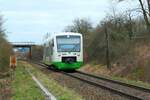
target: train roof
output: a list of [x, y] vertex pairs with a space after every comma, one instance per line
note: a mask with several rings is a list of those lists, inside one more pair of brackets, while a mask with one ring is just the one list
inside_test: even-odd
[[55, 33], [51, 35], [51, 36], [44, 40], [44, 43], [48, 41], [49, 41], [56, 36], [63, 35], [77, 35], [82, 36], [82, 34], [81, 33], [69, 32], [57, 32], [59, 33]]
[[68, 32], [59, 32], [61, 33], [56, 33], [52, 36], [64, 35], [83, 35], [80, 33]]

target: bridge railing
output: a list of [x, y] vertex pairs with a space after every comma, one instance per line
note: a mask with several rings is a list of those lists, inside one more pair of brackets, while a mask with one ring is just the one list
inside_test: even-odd
[[27, 45], [31, 46], [35, 45], [35, 42], [9, 42], [10, 44], [15, 45]]

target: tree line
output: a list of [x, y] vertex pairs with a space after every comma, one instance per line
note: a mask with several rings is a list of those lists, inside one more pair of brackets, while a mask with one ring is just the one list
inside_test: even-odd
[[[107, 36], [108, 34], [109, 44], [109, 58], [111, 62], [111, 63], [115, 62], [121, 57], [125, 55], [130, 55], [131, 52], [137, 42], [139, 42], [149, 40], [150, 34], [149, 35], [150, 29], [149, 24], [148, 24], [150, 20], [149, 11], [148, 12], [146, 8], [143, 8], [143, 3], [142, 1], [141, 7], [143, 15], [138, 14], [137, 16], [132, 16], [134, 10], [129, 10], [122, 12], [117, 12], [117, 11], [113, 9], [111, 12], [106, 15], [104, 19], [97, 24], [96, 27], [93, 27], [93, 26], [89, 19], [84, 18], [82, 19], [75, 19], [72, 24], [73, 25], [69, 25], [63, 30], [66, 32], [76, 32], [81, 33], [83, 34], [84, 46], [84, 51], [88, 57], [87, 62], [96, 61], [103, 64], [106, 64], [106, 60], [107, 54], [106, 52], [108, 48], [107, 43]], [[149, 0], [147, 0], [148, 6], [147, 6], [149, 9]], [[146, 18], [144, 17], [147, 16], [148, 20], [144, 19]], [[145, 10], [147, 12], [146, 15], [144, 13]], [[142, 0], [139, 0], [140, 4], [141, 3], [140, 1]], [[121, 2], [121, 0], [118, 1]], [[139, 13], [141, 12], [136, 12]]]

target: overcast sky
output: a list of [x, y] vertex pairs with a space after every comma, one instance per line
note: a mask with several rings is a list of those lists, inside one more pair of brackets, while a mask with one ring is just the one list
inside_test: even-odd
[[[111, 0], [0, 0], [0, 12], [3, 16], [4, 22], [5, 20], [4, 27], [7, 31], [8, 40], [12, 42], [19, 42], [30, 41], [42, 44], [42, 40], [44, 36], [47, 32], [53, 33], [56, 32], [60, 32], [64, 30], [65, 26], [72, 24], [72, 21], [77, 18], [87, 18], [95, 25], [104, 18], [111, 8], [111, 4], [112, 4]], [[119, 4], [117, 9], [122, 9], [129, 8], [135, 3], [128, 2], [127, 3], [123, 3]]]

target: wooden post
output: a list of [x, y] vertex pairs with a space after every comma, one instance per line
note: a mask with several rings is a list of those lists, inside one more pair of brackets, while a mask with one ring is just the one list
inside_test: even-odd
[[111, 69], [110, 63], [110, 59], [109, 48], [109, 35], [106, 24], [105, 26], [105, 30], [106, 38], [106, 56], [107, 68], [110, 69]]
[[16, 55], [12, 55], [11, 57], [10, 55], [10, 68], [14, 70], [15, 71], [17, 64], [17, 60]]

